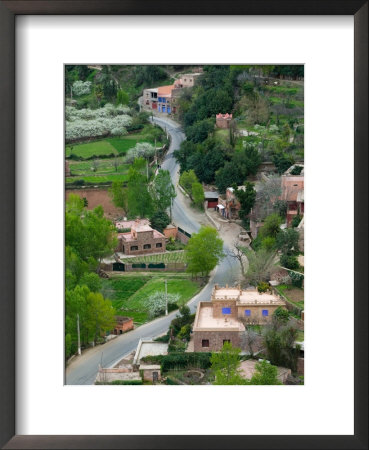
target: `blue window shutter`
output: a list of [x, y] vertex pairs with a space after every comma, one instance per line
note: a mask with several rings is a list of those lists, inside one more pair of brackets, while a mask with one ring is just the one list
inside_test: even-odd
[[264, 310], [266, 309], [262, 310], [262, 315], [264, 316], [268, 316], [268, 310]]
[[245, 316], [251, 316], [251, 310], [246, 309], [245, 312]]
[[222, 313], [225, 314], [231, 314], [231, 308], [229, 307], [223, 307], [222, 309]]

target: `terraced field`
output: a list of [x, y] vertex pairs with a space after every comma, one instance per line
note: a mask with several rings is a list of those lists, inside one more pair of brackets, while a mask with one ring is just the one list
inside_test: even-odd
[[129, 264], [144, 263], [181, 263], [185, 262], [185, 251], [174, 251], [172, 252], [167, 252], [159, 254], [149, 255], [142, 255], [134, 257], [128, 258], [123, 257], [119, 258], [124, 262]]

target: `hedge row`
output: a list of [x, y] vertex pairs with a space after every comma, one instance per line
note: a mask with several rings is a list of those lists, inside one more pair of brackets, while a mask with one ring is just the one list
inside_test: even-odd
[[142, 361], [147, 362], [153, 364], [160, 364], [163, 372], [173, 369], [183, 368], [184, 369], [188, 367], [195, 367], [205, 369], [209, 368], [211, 365], [210, 359], [211, 357], [211, 352], [191, 352], [189, 353], [172, 353], [165, 355], [149, 356], [142, 358]]
[[111, 382], [95, 382], [96, 385], [141, 385], [143, 384], [142, 380], [115, 380]]
[[66, 159], [78, 161], [85, 161], [97, 159], [106, 159], [113, 158], [117, 156], [115, 153], [106, 154], [92, 155], [88, 157], [79, 156], [75, 154], [71, 153], [70, 155], [66, 157]]

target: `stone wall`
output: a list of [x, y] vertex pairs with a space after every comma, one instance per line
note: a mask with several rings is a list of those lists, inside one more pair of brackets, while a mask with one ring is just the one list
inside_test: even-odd
[[[194, 352], [205, 352], [220, 351], [223, 347], [223, 340], [229, 340], [233, 347], [240, 347], [240, 334], [238, 330], [234, 331], [227, 330], [225, 331], [194, 331]], [[202, 347], [202, 342], [203, 338], [209, 340], [209, 347]]]
[[[119, 243], [116, 251], [121, 252], [127, 255], [140, 255], [154, 253], [160, 253], [166, 251], [166, 246], [165, 237], [154, 238], [152, 232], [138, 232], [137, 235], [137, 240], [125, 241], [123, 238], [119, 239]], [[137, 246], [139, 250], [131, 250], [131, 246]], [[144, 248], [145, 245], [151, 245], [151, 248], [147, 249]], [[161, 244], [162, 246], [157, 249], [156, 244]]]
[[177, 235], [177, 239], [184, 244], [187, 244], [190, 238], [186, 235], [178, 230]]

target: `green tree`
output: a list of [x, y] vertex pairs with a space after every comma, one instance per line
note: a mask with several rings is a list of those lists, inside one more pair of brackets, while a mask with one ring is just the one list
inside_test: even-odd
[[283, 384], [278, 380], [278, 371], [277, 367], [269, 363], [265, 360], [261, 361], [263, 362], [258, 362], [255, 366], [255, 372], [250, 381], [250, 385], [279, 385]]
[[270, 215], [265, 219], [263, 227], [260, 230], [261, 238], [270, 237], [276, 238], [277, 234], [281, 231], [280, 226], [282, 222], [282, 218], [277, 214], [276, 213]]
[[274, 249], [276, 245], [276, 239], [270, 236], [269, 236], [261, 240], [261, 247], [268, 251], [270, 251]]
[[215, 267], [218, 263], [220, 259], [224, 257], [223, 250], [223, 241], [218, 236], [217, 231], [213, 228], [208, 226], [200, 228], [199, 233], [194, 233], [188, 242], [186, 249], [187, 272], [191, 273], [193, 275], [201, 274], [203, 276], [207, 276]]
[[282, 254], [280, 257], [280, 265], [283, 267], [288, 268], [286, 269], [296, 270], [299, 268], [299, 264], [296, 255], [290, 255]]
[[299, 345], [295, 344], [298, 333], [297, 329], [292, 325], [285, 325], [273, 320], [271, 324], [266, 326], [264, 330], [264, 343], [266, 350], [267, 358], [275, 365], [290, 368], [295, 373], [297, 366], [297, 359], [299, 355], [300, 349]]
[[123, 182], [115, 181], [113, 181], [112, 185], [109, 189], [109, 193], [115, 206], [123, 209], [128, 216], [129, 211], [128, 210], [128, 195], [127, 188], [125, 188]]
[[191, 194], [192, 190], [192, 185], [197, 182], [198, 182], [198, 178], [193, 170], [189, 170], [182, 173], [180, 177], [180, 183], [183, 188], [189, 193]]
[[158, 210], [151, 216], [150, 221], [151, 227], [158, 231], [163, 232], [164, 228], [170, 223], [170, 219], [168, 215], [165, 211], [159, 210]]
[[285, 230], [278, 233], [276, 237], [276, 244], [278, 249], [282, 251], [283, 254], [288, 256], [295, 255], [299, 252], [298, 244], [299, 238], [299, 232], [294, 229], [290, 228]]
[[214, 131], [214, 119], [206, 119], [201, 121], [196, 122], [195, 124], [191, 126], [186, 128], [186, 136], [188, 140], [197, 143], [204, 141], [208, 137], [209, 133]]
[[289, 320], [289, 314], [287, 310], [281, 307], [279, 307], [274, 311], [273, 316], [273, 320], [277, 321], [279, 325], [283, 325], [287, 323]]
[[249, 283], [256, 285], [261, 282], [266, 282], [270, 280], [270, 276], [273, 269], [274, 265], [275, 252], [262, 249], [255, 252], [246, 248], [245, 250], [246, 255], [249, 262], [248, 269], [246, 274], [246, 278]]
[[105, 335], [105, 333], [113, 328], [115, 323], [115, 311], [111, 304], [110, 300], [105, 299], [100, 293], [96, 293], [90, 292], [87, 297], [87, 302], [88, 308], [86, 325], [89, 331], [89, 335], [93, 335], [95, 343], [101, 335]]
[[151, 216], [154, 210], [154, 204], [151, 196], [148, 190], [146, 177], [137, 171], [135, 168], [131, 167], [129, 171], [127, 186], [127, 199], [129, 214], [132, 218], [138, 216], [142, 218]]
[[240, 203], [241, 208], [239, 211], [239, 217], [245, 222], [247, 217], [249, 214], [255, 203], [256, 196], [256, 192], [252, 183], [246, 181], [245, 185], [245, 189], [240, 189], [234, 184], [233, 186], [235, 194]]
[[211, 370], [215, 377], [214, 385], [233, 385], [246, 384], [246, 380], [241, 376], [240, 369], [240, 362], [239, 355], [241, 350], [232, 346], [230, 342], [225, 342], [222, 349], [219, 353], [212, 353], [211, 360]]
[[72, 247], [74, 252], [84, 261], [89, 261], [90, 258], [99, 261], [105, 256], [111, 254], [116, 247], [117, 241], [115, 227], [109, 220], [105, 218], [103, 209], [100, 205], [91, 211], [86, 210], [78, 211], [70, 207], [70, 202], [74, 203], [74, 198], [67, 200], [66, 204], [65, 225], [65, 245]]
[[102, 282], [100, 277], [95, 273], [89, 272], [91, 273], [85, 273], [81, 278], [79, 282], [80, 285], [84, 285], [88, 287], [91, 292], [99, 292], [102, 286]]
[[127, 105], [129, 102], [129, 97], [128, 93], [121, 89], [119, 89], [117, 93], [117, 97], [116, 104], [119, 105], [119, 104], [123, 105]]
[[168, 170], [159, 169], [158, 173], [154, 180], [153, 185], [153, 193], [157, 209], [162, 211], [166, 211], [169, 207], [170, 211], [170, 219], [172, 216], [172, 207], [173, 201], [176, 196], [175, 188], [171, 180], [170, 174]]
[[193, 201], [196, 206], [201, 207], [202, 207], [203, 203], [205, 199], [204, 191], [201, 183], [197, 182], [196, 182], [192, 184], [192, 188], [191, 189]]
[[279, 174], [283, 174], [286, 170], [294, 164], [294, 160], [292, 156], [285, 153], [281, 151], [275, 151], [272, 157], [272, 160], [277, 169], [277, 170]]

